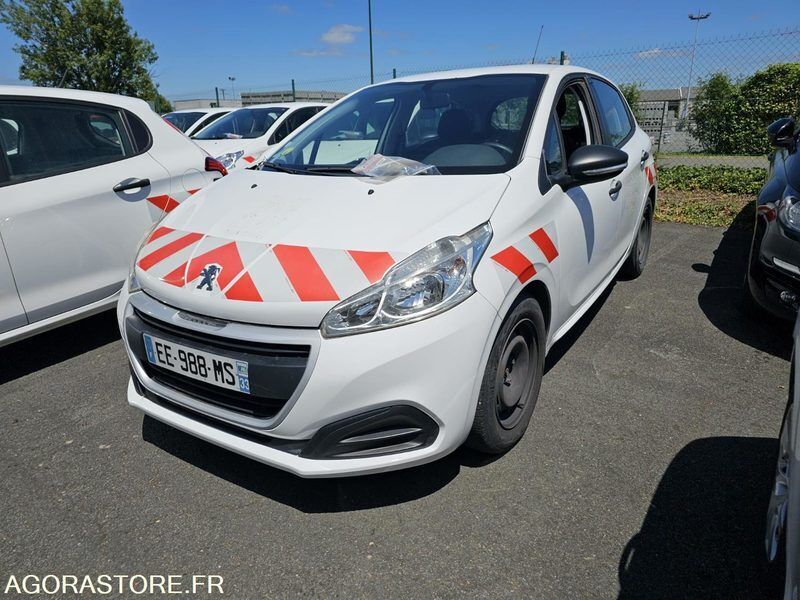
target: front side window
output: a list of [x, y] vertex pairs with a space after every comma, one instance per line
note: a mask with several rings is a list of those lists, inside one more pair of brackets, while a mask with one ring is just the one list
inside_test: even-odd
[[279, 142], [286, 138], [291, 133], [319, 112], [317, 107], [308, 107], [299, 109], [290, 114], [272, 135], [269, 143], [274, 144]]
[[631, 133], [633, 126], [623, 98], [617, 90], [608, 84], [598, 79], [591, 79], [590, 83], [597, 103], [604, 132], [604, 142], [609, 145], [616, 146], [623, 142]]
[[113, 109], [73, 103], [16, 100], [12, 101], [0, 101], [0, 144], [12, 183], [78, 170], [120, 160], [133, 154], [133, 148], [126, 132], [119, 112]]
[[163, 118], [181, 131], [185, 132], [202, 117], [204, 116], [204, 112], [174, 112], [166, 114]]
[[509, 74], [410, 82], [393, 82], [364, 89], [332, 108], [273, 154], [272, 161], [302, 171], [326, 168], [346, 172], [365, 158], [377, 153], [402, 157], [436, 166], [443, 175], [504, 172], [517, 164], [538, 99], [546, 79], [545, 75], [527, 74]]
[[552, 176], [561, 173], [565, 168], [557, 121], [555, 115], [552, 115], [548, 122], [543, 151], [543, 157], [547, 174]]
[[251, 139], [260, 137], [266, 133], [275, 122], [287, 109], [280, 107], [269, 107], [265, 108], [242, 108], [229, 113], [205, 128], [193, 137], [197, 139], [213, 140], [218, 139]]

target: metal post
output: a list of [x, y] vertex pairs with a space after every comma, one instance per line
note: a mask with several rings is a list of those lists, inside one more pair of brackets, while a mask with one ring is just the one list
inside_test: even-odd
[[223, 100], [224, 102], [226, 99], [225, 94], [225, 92], [226, 94], [224, 86], [223, 88], [219, 88], [219, 90], [222, 94]]
[[700, 22], [701, 21], [710, 17], [711, 13], [699, 13], [695, 15], [689, 13], [688, 18], [696, 23], [694, 39], [691, 57], [687, 94], [686, 105], [684, 112], [684, 117], [688, 116], [692, 82], [693, 70], [693, 66], [694, 62]]
[[216, 105], [218, 107], [220, 107], [219, 90], [219, 89], [216, 85], [215, 87]]
[[294, 102], [296, 102], [296, 95], [295, 80], [293, 79], [291, 80], [292, 100]]
[[398, 78], [397, 77], [397, 72], [396, 68], [393, 68], [392, 77], [394, 79]]
[[370, 83], [374, 85], [374, 75], [373, 52], [373, 42], [372, 21], [371, 4], [371, 0], [368, 0], [368, 10], [369, 32], [369, 43], [370, 65]]
[[229, 76], [228, 79], [229, 79], [231, 83], [232, 95], [232, 100], [235, 100], [236, 96], [235, 95], [234, 80], [235, 82], [236, 77], [232, 76]]
[[668, 111], [668, 101], [664, 101], [662, 107], [662, 115], [660, 124], [658, 140], [657, 145], [657, 153], [661, 153], [660, 152], [663, 136], [663, 131], [666, 118]]
[[566, 60], [566, 52], [562, 50], [560, 53], [560, 58], [559, 63], [560, 65], [564, 65]]

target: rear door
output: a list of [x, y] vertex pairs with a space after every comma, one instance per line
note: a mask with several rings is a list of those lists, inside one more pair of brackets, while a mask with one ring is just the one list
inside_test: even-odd
[[602, 130], [603, 143], [624, 150], [628, 155], [628, 163], [626, 169], [615, 179], [622, 185], [618, 197], [621, 215], [620, 230], [613, 247], [613, 254], [617, 261], [621, 259], [632, 241], [634, 232], [638, 227], [640, 209], [644, 198], [646, 177], [644, 170], [649, 154], [649, 138], [641, 131], [637, 131], [634, 120], [623, 97], [617, 89], [607, 82], [595, 77], [591, 77], [589, 83]]
[[17, 131], [14, 148], [2, 137], [0, 157], [9, 176], [0, 185], [0, 232], [22, 304], [31, 323], [105, 299], [119, 291], [126, 277], [138, 241], [162, 214], [162, 209], [147, 198], [170, 197], [170, 174], [146, 152], [152, 141], [146, 126], [133, 114], [112, 106], [68, 100], [24, 97], [0, 97], [0, 118]]

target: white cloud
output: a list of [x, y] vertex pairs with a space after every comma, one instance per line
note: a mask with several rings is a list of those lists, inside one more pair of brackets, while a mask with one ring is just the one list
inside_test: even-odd
[[335, 47], [331, 47], [326, 49], [305, 49], [295, 50], [294, 54], [305, 57], [312, 57], [335, 56], [341, 55], [342, 53], [341, 49]]
[[654, 48], [639, 52], [636, 56], [641, 59], [653, 58], [658, 56], [662, 54], [662, 50], [659, 48]]
[[333, 26], [323, 34], [320, 39], [324, 43], [334, 45], [342, 45], [354, 43], [356, 33], [363, 31], [363, 27], [346, 24], [339, 24]]

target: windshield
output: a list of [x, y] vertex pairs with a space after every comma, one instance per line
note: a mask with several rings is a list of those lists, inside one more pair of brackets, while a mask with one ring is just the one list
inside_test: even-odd
[[171, 124], [183, 132], [185, 132], [206, 113], [200, 112], [174, 112], [166, 114], [163, 118]]
[[375, 153], [403, 157], [436, 166], [442, 174], [504, 172], [518, 162], [533, 112], [545, 81], [545, 75], [513, 74], [413, 82], [396, 82], [364, 89], [329, 110], [291, 139], [272, 156], [271, 162], [299, 170], [346, 170]]
[[266, 108], [242, 108], [229, 113], [203, 129], [192, 138], [209, 140], [218, 139], [250, 139], [262, 136], [287, 109], [278, 107], [270, 107]]

